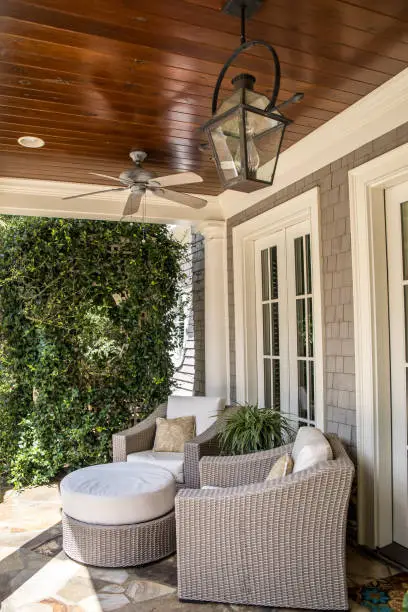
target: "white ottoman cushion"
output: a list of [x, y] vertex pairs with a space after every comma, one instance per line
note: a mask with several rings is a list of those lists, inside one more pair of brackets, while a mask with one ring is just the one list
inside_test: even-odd
[[111, 464], [91, 466], [73, 472], [66, 476], [61, 482], [60, 488], [64, 513], [75, 519], [86, 523], [108, 525], [118, 525], [138, 523], [148, 521], [167, 514], [174, 506], [176, 489], [174, 477], [168, 470], [147, 463], [141, 464], [137, 467], [131, 463], [120, 462]]
[[172, 452], [160, 452], [148, 450], [149, 451], [143, 451], [127, 454], [127, 462], [140, 463], [147, 463], [161, 467], [170, 471], [178, 483], [184, 483], [184, 453]]

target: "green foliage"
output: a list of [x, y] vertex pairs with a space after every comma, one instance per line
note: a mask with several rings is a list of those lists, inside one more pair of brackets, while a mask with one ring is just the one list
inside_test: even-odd
[[227, 409], [224, 415], [220, 420], [220, 426], [219, 437], [223, 454], [234, 455], [246, 454], [278, 447], [289, 442], [294, 437], [294, 431], [285, 417], [279, 412], [271, 408], [260, 408], [256, 405], [245, 404], [235, 409]]
[[185, 248], [173, 239], [166, 226], [95, 221], [18, 217], [3, 217], [0, 222], [0, 472], [17, 487], [46, 483], [58, 474], [86, 465], [109, 461], [112, 433], [129, 426], [135, 410], [146, 414], [169, 394], [173, 375], [171, 356], [176, 340], [175, 309], [179, 303], [183, 274], [181, 270]]

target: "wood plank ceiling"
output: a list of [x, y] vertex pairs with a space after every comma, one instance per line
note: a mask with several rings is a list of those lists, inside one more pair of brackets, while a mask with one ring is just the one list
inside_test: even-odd
[[[88, 176], [90, 171], [117, 175], [129, 162], [127, 155], [131, 148], [141, 148], [149, 152], [148, 168], [162, 174], [193, 169], [204, 177], [204, 184], [193, 190], [198, 193], [217, 194], [220, 188], [213, 162], [197, 148], [204, 140], [198, 129], [210, 115], [211, 96], [219, 70], [239, 41], [239, 20], [221, 13], [224, 0], [0, 0], [0, 176], [57, 180], [104, 184], [104, 180]], [[305, 91], [305, 99], [286, 113], [296, 121], [287, 131], [284, 147], [290, 146], [405, 68], [408, 62], [408, 1], [403, 0], [264, 0], [262, 8], [247, 25], [248, 38], [262, 38], [275, 45], [282, 67], [281, 101], [296, 91]], [[270, 92], [273, 79], [272, 66], [264, 50], [256, 48], [238, 58], [236, 66], [255, 75], [258, 90]], [[16, 144], [20, 135], [37, 135], [47, 142], [43, 150], [27, 150]]]

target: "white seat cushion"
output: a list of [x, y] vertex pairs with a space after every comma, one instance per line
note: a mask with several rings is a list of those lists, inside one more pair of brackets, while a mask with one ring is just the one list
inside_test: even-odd
[[324, 435], [319, 429], [311, 427], [301, 427], [298, 431], [292, 451], [292, 457], [294, 461], [293, 473], [309, 468], [320, 462], [333, 459], [333, 455], [331, 447]]
[[92, 466], [75, 471], [66, 476], [61, 482], [60, 489], [64, 513], [77, 520], [87, 523], [109, 525], [118, 525], [138, 523], [148, 521], [166, 514], [174, 507], [176, 488], [175, 481], [172, 474], [167, 470], [147, 463], [136, 470], [134, 465], [124, 462]]
[[219, 413], [225, 407], [225, 399], [218, 397], [206, 397], [196, 396], [192, 397], [178, 396], [169, 396], [167, 406], [167, 418], [170, 419], [186, 416], [196, 416], [196, 436], [202, 433], [215, 422]]
[[178, 483], [184, 483], [184, 453], [178, 452], [162, 452], [152, 451], [144, 451], [127, 454], [127, 461], [134, 463], [147, 463], [161, 467], [170, 471]]

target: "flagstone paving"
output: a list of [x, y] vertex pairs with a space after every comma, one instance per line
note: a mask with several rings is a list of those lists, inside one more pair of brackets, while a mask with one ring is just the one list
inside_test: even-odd
[[[189, 612], [257, 612], [270, 609], [265, 608], [209, 603], [190, 603], [180, 602], [177, 597], [177, 572], [175, 555], [156, 563], [137, 568], [115, 569], [103, 569], [83, 566], [69, 559], [62, 550], [60, 514], [60, 499], [57, 486], [32, 488], [20, 493], [8, 491], [0, 505], [0, 590], [1, 612]], [[350, 586], [362, 584], [373, 578], [382, 578], [399, 571], [359, 551], [348, 549], [348, 576]], [[351, 610], [355, 611], [364, 609], [350, 601]]]

